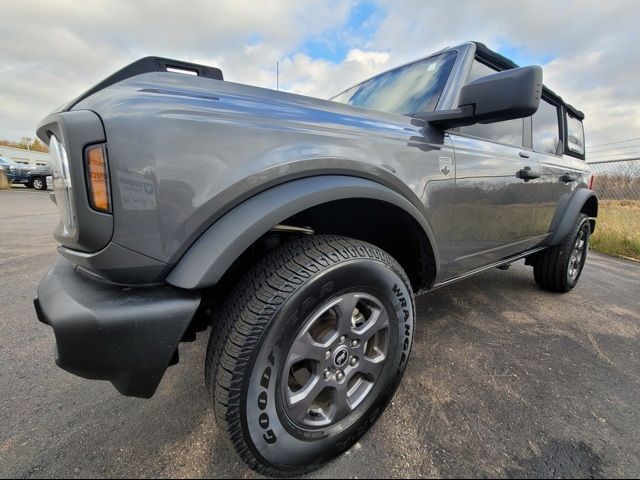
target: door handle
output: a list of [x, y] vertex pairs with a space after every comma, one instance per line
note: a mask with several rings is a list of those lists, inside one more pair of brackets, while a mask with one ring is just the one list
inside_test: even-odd
[[520, 157], [523, 158], [528, 158], [530, 157], [529, 153], [524, 151], [520, 151], [519, 154]]
[[568, 183], [573, 182], [578, 180], [578, 175], [574, 174], [566, 173], [561, 176], [560, 177], [560, 181], [564, 183]]
[[535, 179], [540, 177], [540, 174], [531, 170], [531, 168], [527, 166], [517, 172], [516, 173], [516, 177], [521, 179], [527, 182], [530, 180]]

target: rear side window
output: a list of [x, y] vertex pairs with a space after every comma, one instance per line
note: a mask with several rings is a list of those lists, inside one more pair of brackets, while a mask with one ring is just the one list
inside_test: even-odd
[[534, 151], [547, 154], [556, 155], [560, 154], [559, 148], [560, 142], [560, 133], [559, 114], [558, 107], [550, 103], [543, 99], [540, 102], [538, 110], [532, 117], [532, 145]]
[[[499, 143], [510, 145], [522, 148], [523, 142], [524, 119], [515, 119], [487, 124], [476, 124], [459, 128], [461, 133], [478, 137]], [[474, 59], [467, 83], [478, 78], [497, 73], [497, 71], [486, 65]]]
[[435, 110], [438, 101], [448, 78], [456, 57], [456, 52], [447, 52], [382, 74], [352, 88], [332, 98], [333, 101], [371, 109], [406, 115], [412, 115], [418, 112], [431, 111]]
[[567, 118], [567, 146], [570, 151], [580, 156], [584, 156], [585, 152], [584, 141], [584, 130], [582, 122], [577, 118], [568, 113]]

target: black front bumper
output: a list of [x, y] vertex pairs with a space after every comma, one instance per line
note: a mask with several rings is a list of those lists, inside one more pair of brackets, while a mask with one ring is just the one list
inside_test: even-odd
[[177, 351], [178, 345], [197, 310], [200, 302], [200, 293], [167, 286], [142, 287], [136, 288], [119, 286], [102, 282], [77, 272], [75, 266], [66, 259], [59, 259], [41, 281], [34, 303], [39, 320], [53, 328], [56, 339], [56, 363], [62, 368], [72, 373], [85, 378], [111, 381], [118, 391], [124, 395], [147, 398], [152, 396]]

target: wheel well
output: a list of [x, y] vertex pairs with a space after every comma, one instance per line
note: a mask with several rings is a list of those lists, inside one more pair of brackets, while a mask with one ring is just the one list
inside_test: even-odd
[[[397, 206], [378, 200], [357, 198], [332, 201], [309, 208], [290, 217], [279, 224], [289, 226], [306, 227], [316, 234], [331, 234], [342, 235], [371, 243], [384, 250], [396, 259], [406, 272], [412, 284], [414, 291], [432, 286], [436, 275], [435, 255], [425, 232], [413, 217]], [[285, 243], [300, 233], [275, 231], [275, 229], [266, 233], [253, 243], [232, 265], [215, 288], [224, 290], [237, 281], [241, 275], [261, 258], [277, 247]]]
[[595, 229], [595, 219], [598, 215], [598, 199], [594, 196], [590, 196], [586, 201], [582, 207], [580, 212], [585, 214], [590, 217], [590, 225], [592, 234]]
[[426, 235], [416, 220], [399, 207], [383, 201], [368, 199], [345, 199], [330, 202], [310, 208], [291, 217], [282, 223], [292, 225], [309, 227], [319, 234], [337, 234], [368, 242], [384, 250], [396, 259], [406, 272], [415, 291], [425, 287], [430, 287], [435, 279], [436, 269], [434, 253]]
[[[436, 269], [435, 255], [425, 232], [416, 220], [402, 209], [384, 201], [358, 198], [332, 201], [309, 208], [298, 213], [281, 222], [280, 225], [307, 227], [317, 234], [331, 234], [342, 235], [371, 243], [386, 251], [402, 266], [410, 280], [414, 291], [431, 287], [435, 281]], [[228, 269], [219, 282], [204, 295], [199, 313], [182, 341], [195, 339], [195, 332], [204, 329], [211, 320], [211, 312], [215, 310], [221, 299], [225, 298], [246, 272], [262, 258], [276, 248], [290, 241], [302, 233], [281, 231], [273, 229], [263, 235], [241, 254]]]

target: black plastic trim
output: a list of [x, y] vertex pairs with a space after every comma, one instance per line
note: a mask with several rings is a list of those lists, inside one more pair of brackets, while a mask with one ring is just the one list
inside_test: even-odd
[[146, 73], [155, 72], [166, 72], [168, 68], [190, 71], [195, 73], [200, 76], [217, 80], [223, 80], [223, 73], [219, 68], [202, 65], [178, 60], [149, 56], [136, 61], [119, 70], [85, 92], [65, 106], [64, 110], [69, 111], [75, 106], [83, 100], [96, 93], [112, 85], [132, 77]]
[[197, 289], [214, 286], [238, 257], [254, 242], [276, 225], [288, 218], [309, 208], [332, 201], [351, 198], [366, 198], [380, 200], [396, 206], [408, 213], [421, 227], [433, 250], [437, 272], [440, 268], [440, 258], [434, 234], [426, 218], [409, 200], [382, 184], [358, 177], [331, 175], [324, 175], [295, 180], [279, 185], [254, 196], [232, 209], [206, 230], [190, 247], [166, 278], [167, 282], [180, 288]]
[[176, 356], [179, 343], [197, 311], [201, 296], [199, 292], [183, 290], [166, 285], [162, 286], [138, 288], [123, 287], [93, 280], [76, 272], [73, 263], [61, 258], [53, 266], [40, 283], [34, 304], [39, 320], [53, 328], [56, 339], [56, 363], [65, 370], [84, 378], [110, 381], [123, 395], [150, 398], [156, 390], [167, 368]]
[[556, 208], [556, 214], [553, 219], [551, 225], [550, 230], [553, 234], [549, 242], [550, 245], [556, 245], [561, 243], [574, 225], [578, 215], [589, 198], [593, 197], [597, 199], [595, 192], [586, 188], [578, 188], [570, 194], [568, 193], [562, 196]]
[[113, 242], [109, 242], [104, 248], [96, 252], [82, 252], [66, 248], [62, 246], [58, 247], [58, 252], [63, 256], [78, 265], [104, 278], [108, 281], [124, 285], [154, 284], [161, 283], [171, 269], [170, 265], [132, 250]]

